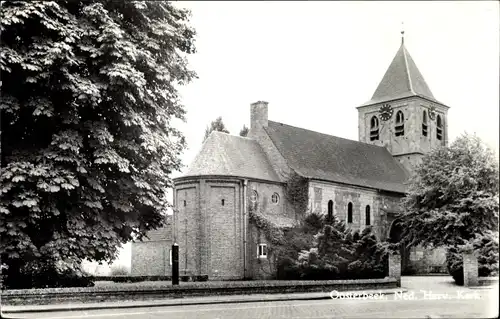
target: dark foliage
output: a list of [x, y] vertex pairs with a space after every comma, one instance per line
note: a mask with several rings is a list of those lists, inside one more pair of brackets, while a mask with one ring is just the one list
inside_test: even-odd
[[[10, 285], [59, 286], [73, 278], [72, 272], [67, 273], [52, 266], [63, 260], [76, 272], [83, 259], [110, 261], [114, 259], [121, 244], [144, 236], [148, 231], [162, 226], [164, 213], [170, 205], [166, 190], [172, 187], [171, 173], [182, 167], [180, 155], [186, 146], [184, 135], [171, 124], [176, 120], [184, 120], [185, 111], [177, 91], [178, 86], [186, 84], [197, 75], [187, 67], [187, 56], [194, 52], [194, 31], [189, 25], [189, 13], [166, 1], [3, 1], [0, 8], [2, 43], [0, 62], [2, 92], [0, 96], [1, 128], [0, 215], [0, 258], [9, 268], [6, 273], [14, 277], [5, 280]], [[46, 267], [29, 268], [44, 262]]]
[[[73, 269], [72, 267], [66, 268], [62, 268], [50, 263], [42, 262], [31, 262], [22, 264], [14, 265], [3, 271], [3, 284], [5, 289], [20, 289], [43, 288], [66, 287], [90, 287], [94, 286], [93, 278], [85, 276], [81, 271]], [[17, 266], [20, 268], [15, 268]]]
[[361, 232], [348, 229], [343, 222], [334, 217], [330, 219], [326, 218], [319, 214], [314, 213], [308, 215], [303, 224], [299, 227], [290, 231], [286, 235], [286, 243], [280, 255], [278, 265], [278, 279], [287, 280], [319, 280], [352, 279], [384, 278], [387, 272], [387, 255], [385, 246], [377, 240], [370, 227], [366, 228]]
[[[499, 265], [499, 243], [495, 239], [484, 237], [475, 243], [475, 250], [479, 252], [478, 261], [478, 275], [481, 277], [494, 276], [498, 275]], [[456, 248], [452, 247], [447, 250], [446, 259], [448, 273], [452, 276], [457, 285], [464, 285], [463, 260], [462, 253]]]

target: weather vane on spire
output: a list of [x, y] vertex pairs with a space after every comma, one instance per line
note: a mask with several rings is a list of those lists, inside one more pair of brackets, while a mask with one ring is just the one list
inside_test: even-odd
[[405, 33], [404, 28], [404, 22], [402, 22], [401, 34], [402, 36], [402, 44], [404, 44], [404, 31]]

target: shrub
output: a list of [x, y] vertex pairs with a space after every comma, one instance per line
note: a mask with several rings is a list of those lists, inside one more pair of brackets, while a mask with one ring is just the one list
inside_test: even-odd
[[321, 214], [315, 213], [309, 213], [300, 225], [284, 231], [284, 244], [279, 247], [276, 251], [277, 257], [277, 279], [282, 280], [300, 280], [300, 273], [294, 265], [301, 251], [310, 249], [314, 243], [314, 236], [322, 229], [325, 224], [325, 219]]
[[130, 275], [130, 271], [129, 270], [126, 266], [120, 265], [116, 265], [111, 267], [111, 271], [110, 275], [113, 276], [128, 276]]
[[90, 287], [94, 286], [93, 278], [85, 276], [80, 268], [51, 261], [45, 261], [36, 260], [25, 262], [17, 267], [11, 266], [3, 271], [3, 285], [5, 289], [20, 289], [43, 288], [74, 287]]
[[116, 283], [133, 283], [142, 282], [148, 279], [147, 278], [146, 276], [136, 276], [119, 275], [111, 277], [111, 280]]
[[[494, 238], [485, 236], [474, 242], [474, 249], [479, 252], [478, 261], [478, 275], [481, 277], [494, 276], [498, 275], [498, 260], [499, 256], [498, 252], [499, 246], [498, 241]], [[446, 261], [448, 273], [452, 276], [457, 285], [464, 285], [463, 263], [463, 259], [462, 255], [456, 247], [452, 247], [447, 249], [446, 257]]]
[[199, 275], [197, 276], [193, 276], [193, 281], [199, 282], [203, 282], [208, 281], [208, 275]]
[[291, 280], [319, 280], [384, 278], [387, 271], [387, 257], [386, 250], [383, 244], [378, 242], [370, 227], [365, 228], [362, 232], [349, 230], [342, 221], [335, 217], [329, 219], [317, 214], [310, 214], [299, 228], [293, 229], [285, 235], [286, 243], [280, 252], [278, 267], [278, 279]]

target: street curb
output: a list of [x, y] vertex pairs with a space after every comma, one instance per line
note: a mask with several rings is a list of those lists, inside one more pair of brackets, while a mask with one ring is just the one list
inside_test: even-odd
[[[328, 292], [323, 296], [307, 296], [280, 295], [274, 296], [270, 295], [269, 298], [252, 299], [244, 298], [245, 297], [226, 300], [188, 300], [182, 300], [183, 298], [176, 300], [168, 299], [163, 302], [138, 304], [116, 304], [84, 306], [86, 305], [71, 307], [71, 305], [61, 305], [61, 307], [46, 308], [7, 309], [2, 311], [3, 314], [39, 313], [54, 312], [86, 311], [91, 310], [118, 309], [145, 308], [179, 306], [215, 304], [249, 303], [256, 302], [290, 301], [297, 300], [323, 300], [332, 299]], [[351, 293], [364, 294], [362, 293], [386, 295], [393, 294], [397, 291], [403, 293], [409, 291], [404, 288], [399, 288], [396, 290], [387, 291], [379, 290], [343, 291], [338, 293], [347, 294]]]

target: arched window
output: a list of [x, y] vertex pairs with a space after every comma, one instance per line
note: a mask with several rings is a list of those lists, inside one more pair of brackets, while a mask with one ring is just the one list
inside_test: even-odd
[[428, 128], [427, 113], [424, 109], [423, 113], [422, 122], [422, 135], [426, 137], [428, 132]]
[[328, 205], [328, 218], [332, 219], [331, 218], [333, 217], [333, 201], [331, 200], [329, 200]]
[[254, 209], [256, 209], [258, 204], [258, 194], [256, 190], [253, 190], [251, 193], [250, 199], [251, 207]]
[[404, 134], [404, 115], [402, 111], [401, 110], [397, 112], [396, 116], [395, 135], [398, 136], [403, 136]]
[[353, 221], [353, 206], [351, 202], [348, 203], [347, 221], [348, 223], [352, 223]]
[[366, 225], [370, 225], [371, 224], [371, 220], [370, 207], [371, 206], [367, 205], [365, 211], [365, 217]]
[[375, 116], [374, 115], [371, 119], [370, 124], [370, 141], [379, 140], [379, 121], [377, 117]]
[[438, 114], [436, 119], [437, 125], [436, 136], [438, 140], [442, 140], [443, 136], [443, 125], [442, 120], [440, 114], [439, 116]]

